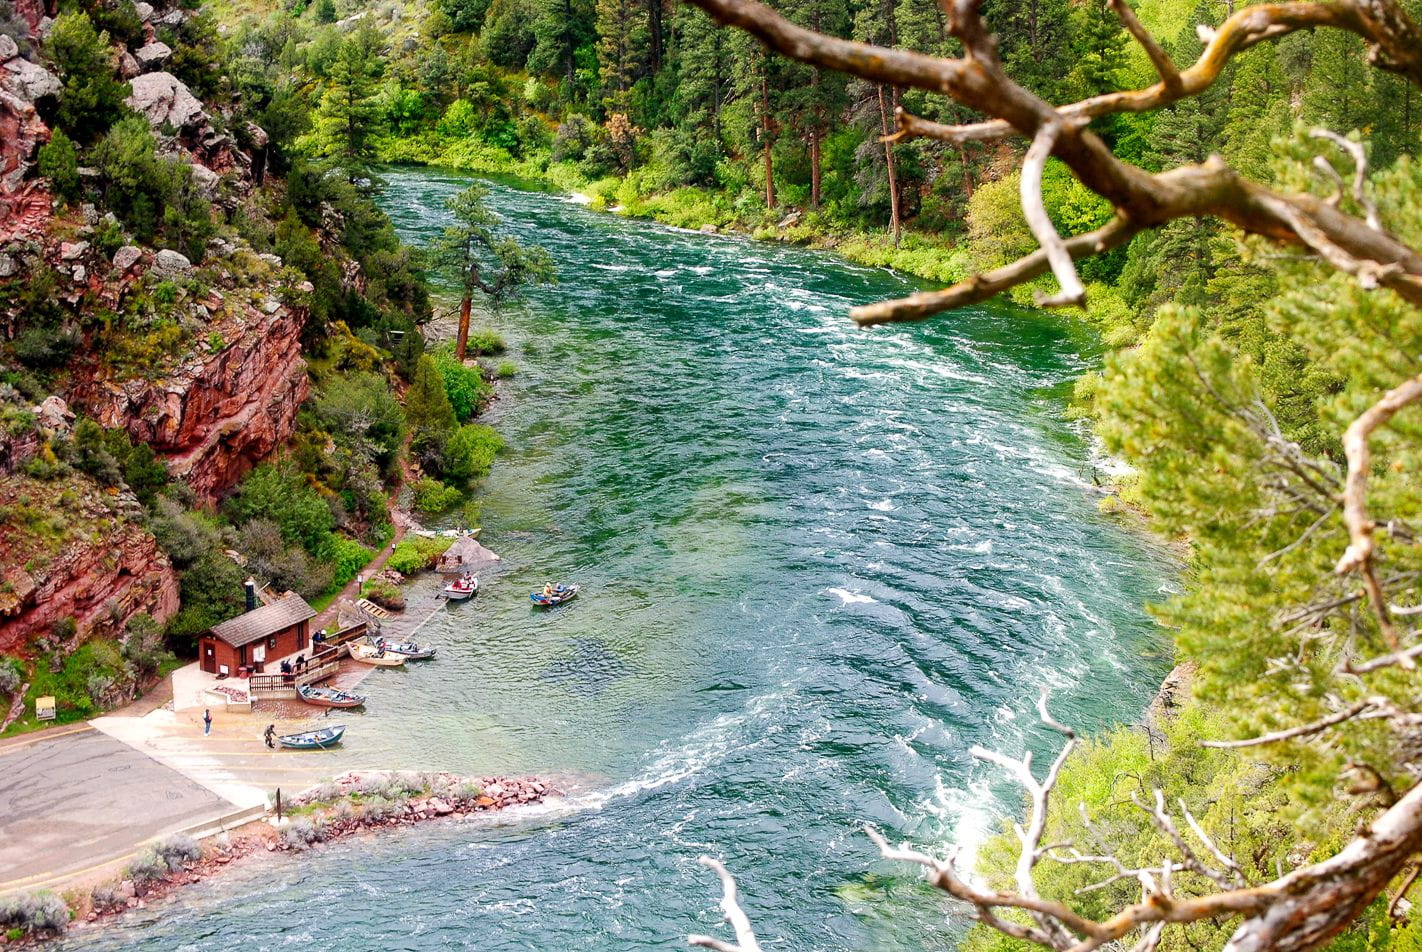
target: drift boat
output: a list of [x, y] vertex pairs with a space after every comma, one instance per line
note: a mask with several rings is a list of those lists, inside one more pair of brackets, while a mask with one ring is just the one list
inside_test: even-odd
[[470, 575], [464, 575], [459, 579], [445, 586], [443, 590], [444, 596], [452, 601], [460, 601], [468, 599], [478, 591], [478, 576]]
[[279, 736], [278, 741], [283, 748], [306, 750], [313, 749], [323, 749], [339, 743], [346, 729], [344, 725], [334, 725], [316, 730], [288, 735]]
[[376, 642], [376, 648], [383, 648], [386, 652], [404, 656], [408, 660], [423, 660], [433, 658], [436, 653], [436, 647], [424, 645], [411, 641], [394, 643], [381, 640]]
[[366, 696], [351, 694], [340, 690], [309, 685], [298, 685], [296, 690], [300, 698], [307, 703], [315, 706], [329, 708], [352, 708], [362, 705], [366, 700]]
[[370, 665], [391, 667], [403, 665], [406, 659], [404, 655], [385, 650], [371, 644], [352, 641], [349, 645], [349, 655], [353, 660]]
[[578, 594], [580, 586], [576, 584], [566, 585], [560, 583], [552, 587], [551, 594], [540, 591], [531, 593], [530, 598], [535, 605], [542, 607], [549, 607], [558, 605], [570, 600]]

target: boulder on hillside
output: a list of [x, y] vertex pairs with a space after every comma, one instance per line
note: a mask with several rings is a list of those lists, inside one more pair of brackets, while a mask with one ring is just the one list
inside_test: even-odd
[[160, 41], [154, 41], [143, 46], [133, 54], [137, 62], [143, 71], [152, 71], [168, 61], [174, 53], [167, 44]]
[[166, 277], [174, 277], [183, 275], [192, 270], [192, 263], [187, 257], [176, 251], [164, 249], [157, 252], [152, 270], [157, 274]]
[[0, 34], [0, 63], [5, 62], [19, 55], [19, 49], [15, 40], [10, 36], [6, 34]]
[[115, 269], [121, 273], [125, 273], [135, 265], [142, 257], [143, 253], [140, 248], [133, 246], [125, 246], [120, 248], [115, 252], [112, 262]]
[[167, 72], [155, 72], [138, 76], [130, 81], [131, 93], [126, 100], [126, 104], [146, 117], [152, 126], [159, 128], [166, 124], [179, 130], [196, 128], [206, 124], [208, 118], [201, 103], [179, 79]]
[[45, 98], [57, 97], [63, 88], [59, 78], [44, 68], [23, 58], [17, 56], [8, 60], [0, 70], [0, 86], [26, 102], [33, 103]]
[[140, 21], [146, 23], [154, 16], [154, 7], [150, 4], [139, 0], [134, 6], [134, 10]]

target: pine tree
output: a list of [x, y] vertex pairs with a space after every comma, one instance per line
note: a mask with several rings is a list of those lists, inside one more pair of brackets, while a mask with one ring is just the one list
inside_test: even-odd
[[[786, 106], [801, 130], [808, 148], [811, 173], [810, 206], [817, 209], [821, 203], [822, 165], [821, 147], [833, 121], [842, 114], [847, 104], [847, 81], [842, 74], [794, 64], [791, 71]], [[850, 19], [848, 6], [845, 0], [788, 0], [784, 11], [786, 15], [810, 29], [836, 36], [846, 36]]]
[[78, 142], [88, 144], [99, 138], [121, 114], [127, 88], [117, 80], [108, 32], [97, 32], [86, 12], [63, 13], [55, 20], [44, 49], [63, 81], [57, 120]]
[[[899, 45], [898, 0], [873, 0], [858, 11], [854, 23], [854, 39], [873, 44], [892, 47]], [[866, 116], [877, 108], [877, 136], [888, 136], [894, 129], [894, 112], [899, 106], [899, 88], [880, 84], [869, 84], [866, 95], [860, 95], [859, 115]], [[885, 141], [882, 146], [884, 166], [890, 207], [889, 229], [895, 245], [899, 242], [902, 227], [901, 198], [899, 187], [896, 146]]]
[[643, 0], [596, 0], [596, 28], [600, 38], [598, 46], [599, 73], [603, 89], [604, 108], [610, 113], [630, 111], [630, 89], [644, 71], [647, 62], [650, 39], [647, 8]]
[[457, 429], [457, 420], [452, 406], [445, 391], [441, 376], [432, 358], [427, 354], [419, 356], [405, 398], [405, 417], [411, 433], [411, 453], [426, 465], [438, 465], [449, 439]]
[[551, 283], [555, 278], [553, 262], [547, 252], [539, 246], [523, 247], [511, 238], [497, 236], [494, 230], [500, 220], [483, 202], [489, 191], [483, 185], [473, 185], [450, 199], [447, 204], [456, 221], [430, 246], [433, 263], [458, 281], [462, 291], [461, 307], [455, 358], [461, 362], [465, 357], [473, 295], [476, 290], [482, 292], [495, 306], [518, 294], [527, 283]]
[[341, 42], [328, 73], [329, 84], [322, 97], [309, 143], [314, 154], [335, 159], [354, 180], [358, 173], [374, 156], [373, 136], [379, 116], [379, 107], [376, 99], [377, 83], [384, 71], [380, 37], [373, 27], [368, 24]]
[[536, 43], [525, 64], [530, 72], [552, 75], [560, 75], [570, 91], [574, 88], [576, 81], [576, 57], [578, 49], [591, 43], [596, 39], [595, 22], [596, 11], [590, 0], [537, 0], [532, 28]]

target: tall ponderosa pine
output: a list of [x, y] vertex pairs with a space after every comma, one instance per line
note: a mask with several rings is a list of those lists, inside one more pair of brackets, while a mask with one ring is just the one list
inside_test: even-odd
[[328, 84], [315, 117], [311, 149], [318, 155], [334, 159], [354, 179], [358, 173], [374, 156], [373, 135], [381, 112], [376, 98], [377, 84], [384, 71], [381, 36], [367, 24], [341, 42], [328, 72]]
[[499, 237], [494, 233], [500, 219], [483, 202], [489, 191], [483, 185], [473, 185], [450, 199], [447, 204], [456, 219], [431, 246], [432, 262], [460, 282], [462, 297], [455, 357], [461, 362], [465, 356], [474, 291], [482, 292], [495, 306], [518, 294], [523, 287], [532, 283], [550, 283], [556, 280], [552, 258], [539, 246], [522, 247], [512, 237]]
[[[855, 39], [880, 46], [896, 47], [900, 44], [898, 18], [899, 0], [871, 0], [856, 14], [853, 33]], [[886, 142], [882, 145], [890, 208], [890, 230], [894, 243], [898, 244], [902, 228], [901, 199], [899, 188], [896, 149], [893, 143]], [[899, 88], [878, 83], [869, 85], [870, 93], [878, 112], [878, 132], [880, 136], [888, 136], [894, 129], [894, 111], [899, 105]]]
[[536, 0], [532, 28], [535, 44], [526, 61], [526, 68], [533, 73], [561, 76], [570, 94], [575, 89], [577, 56], [578, 50], [594, 43], [597, 38], [595, 25], [596, 9], [591, 0]]
[[634, 84], [643, 75], [649, 55], [650, 37], [647, 6], [644, 0], [596, 0], [596, 27], [600, 38], [598, 47], [599, 73], [603, 88], [603, 104], [609, 113], [629, 111], [630, 92]]
[[[786, 64], [791, 80], [786, 104], [800, 129], [806, 143], [810, 165], [810, 206], [819, 209], [821, 202], [822, 168], [822, 144], [832, 125], [843, 113], [847, 105], [846, 80], [842, 74], [799, 64]], [[851, 16], [846, 0], [786, 0], [784, 13], [795, 21], [816, 31], [836, 36], [846, 36]]]

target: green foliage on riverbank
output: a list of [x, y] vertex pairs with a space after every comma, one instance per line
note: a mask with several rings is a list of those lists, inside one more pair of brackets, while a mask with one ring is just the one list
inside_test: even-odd
[[433, 566], [437, 560], [453, 543], [452, 538], [427, 538], [418, 536], [404, 538], [395, 548], [386, 564], [391, 569], [404, 575], [410, 575]]

